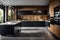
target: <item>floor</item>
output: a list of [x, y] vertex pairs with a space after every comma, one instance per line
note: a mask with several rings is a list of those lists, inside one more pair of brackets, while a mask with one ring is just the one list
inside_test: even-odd
[[51, 33], [48, 31], [47, 27], [41, 27], [37, 30], [38, 29], [34, 30], [36, 29], [32, 30], [26, 29], [28, 30], [24, 29], [26, 30], [21, 30], [21, 33], [16, 34], [18, 35], [10, 36], [0, 36], [0, 40], [57, 40], [57, 39], [53, 37]]

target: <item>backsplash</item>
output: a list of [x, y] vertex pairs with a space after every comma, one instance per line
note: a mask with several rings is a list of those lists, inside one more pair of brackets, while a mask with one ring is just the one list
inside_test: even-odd
[[33, 21], [43, 21], [48, 20], [48, 16], [46, 15], [21, 15], [19, 16], [18, 16], [17, 20], [22, 20]]

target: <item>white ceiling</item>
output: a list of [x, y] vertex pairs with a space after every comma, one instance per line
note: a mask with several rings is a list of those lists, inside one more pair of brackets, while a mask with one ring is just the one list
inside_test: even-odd
[[24, 5], [33, 5], [31, 6], [36, 5], [45, 6], [49, 4], [49, 0], [0, 0], [0, 2], [1, 2], [5, 5], [16, 5], [14, 6], [19, 5], [17, 6]]

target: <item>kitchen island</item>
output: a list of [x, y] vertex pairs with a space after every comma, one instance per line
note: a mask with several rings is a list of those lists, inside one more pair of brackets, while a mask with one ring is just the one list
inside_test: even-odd
[[1, 23], [0, 26], [0, 34], [3, 35], [13, 35], [14, 33], [14, 27], [18, 25], [17, 24], [21, 22], [22, 21], [9, 21], [11, 22]]
[[48, 27], [49, 26], [49, 22], [47, 21], [10, 21], [12, 22], [1, 23], [0, 26], [0, 34], [3, 35], [8, 35], [12, 34], [13, 35], [15, 31], [21, 31], [23, 29], [33, 29], [31, 28], [36, 29], [40, 27]]

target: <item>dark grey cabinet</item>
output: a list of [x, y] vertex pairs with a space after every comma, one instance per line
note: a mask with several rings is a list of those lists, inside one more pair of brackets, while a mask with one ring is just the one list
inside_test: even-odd
[[22, 21], [21, 24], [22, 22], [22, 27], [45, 27], [49, 26], [49, 22], [41, 21]]
[[0, 34], [3, 35], [13, 35], [14, 33], [14, 25], [0, 25]]

